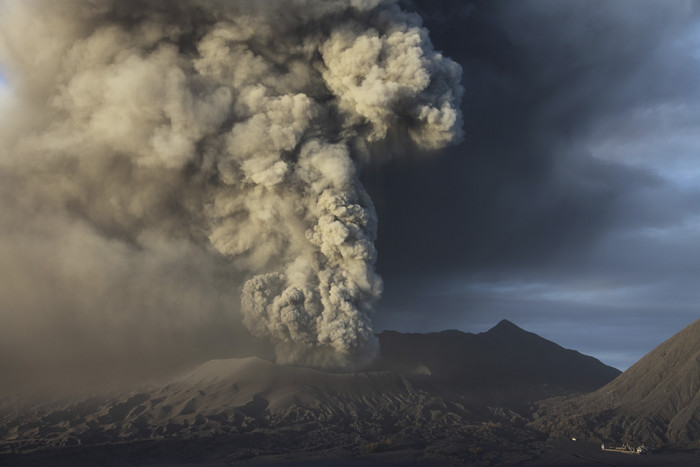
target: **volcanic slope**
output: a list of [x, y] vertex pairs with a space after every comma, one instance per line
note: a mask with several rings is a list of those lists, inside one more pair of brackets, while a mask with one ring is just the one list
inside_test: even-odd
[[550, 433], [571, 436], [581, 436], [585, 434], [614, 442], [644, 443], [657, 447], [671, 447], [694, 448], [700, 447], [700, 319], [682, 330], [650, 352], [615, 380], [597, 391], [582, 397], [544, 402], [533, 426]]
[[[594, 359], [566, 350], [504, 320], [488, 332], [476, 335], [452, 331], [425, 336], [384, 333], [379, 339], [384, 347], [380, 368], [352, 373], [336, 373], [303, 367], [278, 365], [256, 357], [209, 361], [180, 377], [134, 391], [103, 397], [35, 404], [5, 403], [0, 415], [0, 465], [3, 457], [40, 450], [138, 442], [159, 443], [180, 440], [215, 440], [214, 459], [244, 459], [257, 456], [344, 449], [340, 456], [354, 456], [367, 451], [407, 449], [422, 453], [426, 448], [467, 453], [470, 447], [495, 446], [493, 453], [509, 451], [516, 453], [542, 437], [527, 425], [527, 419], [516, 411], [508, 398], [523, 395], [514, 389], [535, 384], [547, 388], [581, 388], [615, 372]], [[577, 374], [586, 375], [594, 381], [583, 381]], [[499, 393], [504, 399], [491, 397], [488, 393]], [[464, 389], [479, 386], [481, 392]], [[533, 393], [541, 399], [542, 391]]]
[[387, 372], [352, 374], [336, 374], [300, 367], [282, 366], [254, 357], [240, 359], [211, 360], [187, 374], [163, 384], [109, 397], [42, 404], [22, 410], [7, 411], [2, 420], [5, 441], [22, 450], [64, 445], [105, 443], [128, 440], [179, 437], [185, 438], [235, 432], [248, 432], [271, 424], [296, 425], [312, 422], [361, 417], [364, 413], [390, 413], [410, 415], [411, 409], [420, 411], [423, 399], [400, 374]]
[[620, 371], [604, 364], [592, 357], [562, 347], [533, 333], [525, 331], [509, 321], [503, 320], [487, 332], [475, 334], [451, 330], [437, 333], [421, 334], [403, 334], [387, 330], [379, 335], [381, 354], [375, 364], [377, 368], [400, 371], [408, 376], [430, 375], [429, 381], [452, 390], [504, 395], [507, 400], [531, 401], [557, 395], [588, 392], [598, 389], [620, 375]]

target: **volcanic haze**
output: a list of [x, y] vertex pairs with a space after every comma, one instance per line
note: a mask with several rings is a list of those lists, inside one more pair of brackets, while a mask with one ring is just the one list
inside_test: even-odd
[[269, 339], [277, 349], [277, 361], [332, 366], [366, 363], [378, 347], [371, 325], [372, 310], [383, 288], [374, 267], [377, 218], [372, 202], [358, 178], [360, 166], [411, 150], [436, 150], [461, 139], [461, 67], [435, 51], [419, 16], [402, 11], [395, 1], [373, 0], [335, 1], [226, 1], [8, 0], [0, 5], [0, 63], [14, 96], [5, 104], [0, 127], [0, 209], [5, 220], [0, 228], [0, 294], [5, 297], [0, 334], [3, 370], [88, 360], [100, 367], [128, 358], [128, 367], [148, 366], [226, 354], [249, 341], [240, 322], [256, 337]]

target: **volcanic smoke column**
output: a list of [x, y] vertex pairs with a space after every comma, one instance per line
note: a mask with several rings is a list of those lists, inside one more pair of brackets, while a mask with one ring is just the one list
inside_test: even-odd
[[[382, 282], [374, 270], [377, 217], [373, 205], [358, 178], [358, 165], [412, 147], [434, 151], [461, 138], [461, 68], [434, 50], [418, 15], [403, 12], [394, 1], [368, 0], [207, 1], [9, 0], [2, 7], [0, 57], [24, 87], [20, 92], [44, 102], [42, 123], [13, 148], [16, 165], [46, 174], [48, 179], [66, 178], [51, 185], [51, 198], [60, 200], [102, 231], [138, 244], [143, 235], [178, 235], [212, 247], [246, 278], [242, 287], [242, 320], [252, 333], [276, 343], [279, 361], [338, 366], [362, 362], [372, 357], [376, 346], [371, 326], [372, 309], [381, 294]], [[93, 199], [75, 195], [100, 180], [110, 180]], [[39, 32], [28, 39], [24, 24]]]
[[[291, 202], [303, 221], [299, 232], [290, 231], [283, 237], [306, 239], [284, 246], [286, 258], [275, 271], [256, 276], [244, 285], [242, 301], [246, 324], [256, 336], [270, 336], [279, 343], [278, 358], [337, 366], [373, 356], [375, 344], [370, 319], [374, 303], [380, 296], [382, 284], [373, 267], [375, 260], [376, 215], [371, 202], [358, 179], [355, 165], [359, 157], [372, 157], [371, 144], [393, 139], [409, 139], [419, 147], [433, 149], [446, 145], [459, 135], [460, 70], [458, 66], [435, 53], [417, 19], [392, 6], [365, 12], [348, 9], [343, 20], [333, 25], [328, 35], [314, 38], [315, 46], [305, 58], [320, 75], [324, 93], [307, 102], [317, 91], [304, 88], [303, 93], [285, 97], [290, 107], [296, 99], [307, 119], [293, 118], [294, 122], [305, 124], [295, 135], [275, 144], [269, 167], [274, 167], [273, 201], [265, 204], [273, 209]], [[283, 220], [278, 210], [273, 221], [289, 228], [295, 225], [294, 219]], [[265, 152], [256, 147], [253, 158]], [[292, 151], [291, 157], [285, 160], [283, 151]], [[291, 182], [293, 189], [287, 194], [285, 186]], [[289, 126], [280, 125], [280, 130], [289, 132]]]

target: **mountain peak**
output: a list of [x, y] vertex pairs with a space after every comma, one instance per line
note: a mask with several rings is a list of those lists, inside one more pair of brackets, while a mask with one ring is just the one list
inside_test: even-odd
[[502, 320], [489, 331], [475, 334], [452, 330], [426, 334], [383, 333], [379, 335], [380, 345], [380, 356], [374, 365], [374, 369], [393, 369], [412, 376], [417, 375], [417, 369], [425, 368], [429, 369], [431, 383], [473, 391], [489, 391], [496, 388], [500, 391], [513, 391], [519, 395], [514, 397], [528, 397], [520, 390], [525, 387], [533, 388], [532, 397], [536, 397], [594, 390], [608, 383], [620, 373], [596, 360], [560, 346], [531, 332], [522, 329], [508, 320]]
[[505, 319], [503, 319], [496, 325], [488, 331], [487, 330], [487, 334], [497, 334], [517, 332], [527, 332], [513, 323]]

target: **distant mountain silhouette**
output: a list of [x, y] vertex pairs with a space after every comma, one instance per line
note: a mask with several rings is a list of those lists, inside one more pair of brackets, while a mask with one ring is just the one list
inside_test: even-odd
[[700, 440], [700, 319], [682, 330], [650, 352], [637, 363], [609, 384], [595, 392], [582, 397], [545, 403], [540, 418], [534, 425], [549, 432], [571, 435], [585, 433], [605, 439], [635, 443], [643, 442], [656, 446], [697, 447]]
[[392, 369], [406, 374], [429, 375], [431, 380], [451, 388], [470, 391], [519, 391], [530, 399], [539, 399], [556, 394], [568, 394], [574, 392], [590, 392], [608, 383], [620, 374], [619, 370], [605, 365], [596, 359], [562, 347], [533, 333], [525, 331], [509, 321], [503, 320], [489, 331], [478, 334], [466, 333], [454, 330], [427, 334], [404, 334], [387, 330], [379, 335], [381, 354], [375, 364], [377, 369]]

